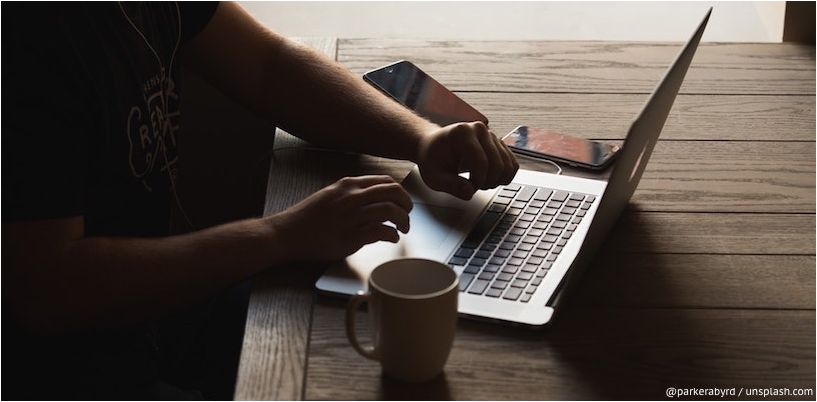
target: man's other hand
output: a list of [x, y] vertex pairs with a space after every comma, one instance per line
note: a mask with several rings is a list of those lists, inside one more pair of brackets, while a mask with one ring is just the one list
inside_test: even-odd
[[[519, 165], [511, 151], [481, 121], [471, 123], [457, 123], [441, 128], [422, 138], [418, 148], [417, 163], [423, 180], [432, 189], [449, 193], [461, 199], [470, 199], [477, 190], [493, 188], [500, 185], [510, 183], [518, 169]], [[458, 175], [463, 172], [470, 172], [470, 179], [465, 179]]]
[[[388, 176], [362, 176], [344, 178], [312, 195], [286, 211], [267, 218], [280, 234], [279, 240], [285, 247], [288, 261], [328, 261], [341, 259], [353, 253], [366, 244], [382, 241], [396, 243], [399, 239], [398, 230], [406, 234], [409, 229], [409, 213], [413, 206], [410, 197], [401, 185]], [[396, 228], [386, 224], [384, 222], [392, 222]]]

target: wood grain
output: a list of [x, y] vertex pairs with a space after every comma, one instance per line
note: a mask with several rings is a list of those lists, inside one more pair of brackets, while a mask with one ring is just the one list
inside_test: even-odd
[[[813, 388], [815, 373], [815, 319], [813, 311], [577, 308], [565, 312], [550, 327], [539, 332], [460, 320], [457, 337], [443, 377], [421, 386], [401, 383], [382, 376], [378, 365], [357, 355], [344, 338], [342, 304], [323, 300], [316, 307], [313, 324], [307, 399], [371, 400], [376, 399], [442, 400], [446, 399], [469, 400], [664, 399], [666, 387], [784, 387]], [[366, 328], [365, 314], [359, 314], [359, 328]]]
[[[683, 43], [560, 42], [528, 41], [446, 41], [411, 39], [347, 39], [340, 42], [338, 61], [358, 73], [401, 59], [410, 60], [452, 90], [463, 91], [519, 92], [624, 93], [650, 93], [680, 50]], [[687, 94], [786, 94], [813, 95], [815, 86], [815, 46], [789, 44], [703, 43], [699, 48], [680, 92]]]
[[708, 213], [637, 212], [629, 210], [622, 215], [608, 238], [606, 247], [616, 252], [631, 253], [717, 254], [732, 255], [778, 255], [782, 254], [799, 255], [815, 255], [815, 215], [809, 214]]
[[[815, 96], [680, 95], [676, 99], [660, 137], [663, 141], [674, 140], [785, 141], [813, 141], [815, 130]], [[547, 128], [586, 138], [597, 139], [623, 139], [631, 122], [642, 107], [648, 96], [640, 94], [550, 94], [528, 93], [481, 93], [466, 92], [457, 94], [488, 117], [492, 130], [498, 135], [503, 135], [520, 125]]]
[[[301, 400], [304, 385], [305, 363], [312, 309], [314, 270], [303, 270], [298, 267], [280, 267], [277, 272], [269, 272], [255, 279], [249, 304], [244, 339], [236, 383], [235, 400]], [[318, 172], [304, 168], [304, 159], [300, 157], [302, 151], [291, 149], [282, 154], [273, 156], [286, 162], [279, 165], [271, 164], [264, 210], [264, 215], [279, 212], [296, 203], [328, 183]], [[334, 59], [336, 52], [336, 38], [306, 38], [299, 41]], [[303, 147], [308, 146], [298, 139], [278, 130], [276, 134], [275, 147]]]

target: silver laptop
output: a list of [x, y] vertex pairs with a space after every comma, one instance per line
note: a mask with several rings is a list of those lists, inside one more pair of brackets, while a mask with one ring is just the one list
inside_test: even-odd
[[430, 189], [423, 183], [416, 166], [402, 184], [413, 198], [414, 208], [410, 213], [411, 229], [397, 244], [380, 242], [368, 245], [329, 269], [316, 283], [318, 289], [326, 293], [351, 295], [365, 288], [369, 273], [381, 263], [404, 256], [428, 258], [448, 263], [460, 277], [459, 311], [462, 316], [536, 326], [549, 323], [569, 285], [581, 270], [588, 265], [632, 196], [642, 175], [696, 50], [711, 13], [711, 7], [697, 29], [677, 57], [632, 123], [608, 181], [593, 180], [520, 169], [511, 184], [490, 190], [478, 191], [469, 202]]

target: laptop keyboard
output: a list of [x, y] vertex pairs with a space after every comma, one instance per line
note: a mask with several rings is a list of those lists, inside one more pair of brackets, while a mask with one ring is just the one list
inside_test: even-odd
[[595, 196], [513, 183], [506, 186], [496, 194], [489, 206], [448, 263], [453, 267], [465, 267], [459, 279], [459, 291], [471, 294], [526, 303], [530, 300], [592, 204], [595, 200]]

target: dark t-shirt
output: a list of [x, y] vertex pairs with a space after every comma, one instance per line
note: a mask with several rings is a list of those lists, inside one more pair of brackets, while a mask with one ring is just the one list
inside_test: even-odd
[[178, 3], [178, 13], [175, 3], [120, 3], [111, 3], [4, 4], [2, 22], [3, 90], [2, 143], [3, 147], [2, 214], [3, 222], [84, 215], [86, 235], [153, 236], [168, 234], [171, 188], [178, 166], [176, 143], [180, 132], [180, 112], [179, 64], [185, 43], [203, 28], [214, 12], [217, 4]]
[[[86, 3], [3, 3], [2, 8], [2, 221], [8, 222], [83, 216], [87, 236], [159, 236], [168, 234], [172, 178], [178, 167], [176, 144], [179, 134], [181, 89], [178, 84], [182, 52], [186, 43], [204, 28], [216, 10], [217, 3], [178, 3], [122, 3], [125, 13], [116, 2]], [[126, 328], [56, 337], [36, 337], [21, 331], [10, 318], [4, 302], [3, 363], [11, 369], [2, 378], [25, 393], [8, 393], [20, 397], [90, 398], [101, 396], [87, 393], [95, 386], [104, 386], [108, 393], [118, 389], [126, 395], [152, 381], [158, 373], [156, 352], [157, 336], [153, 322]], [[163, 81], [162, 66], [170, 78]], [[26, 386], [31, 381], [38, 387]]]

